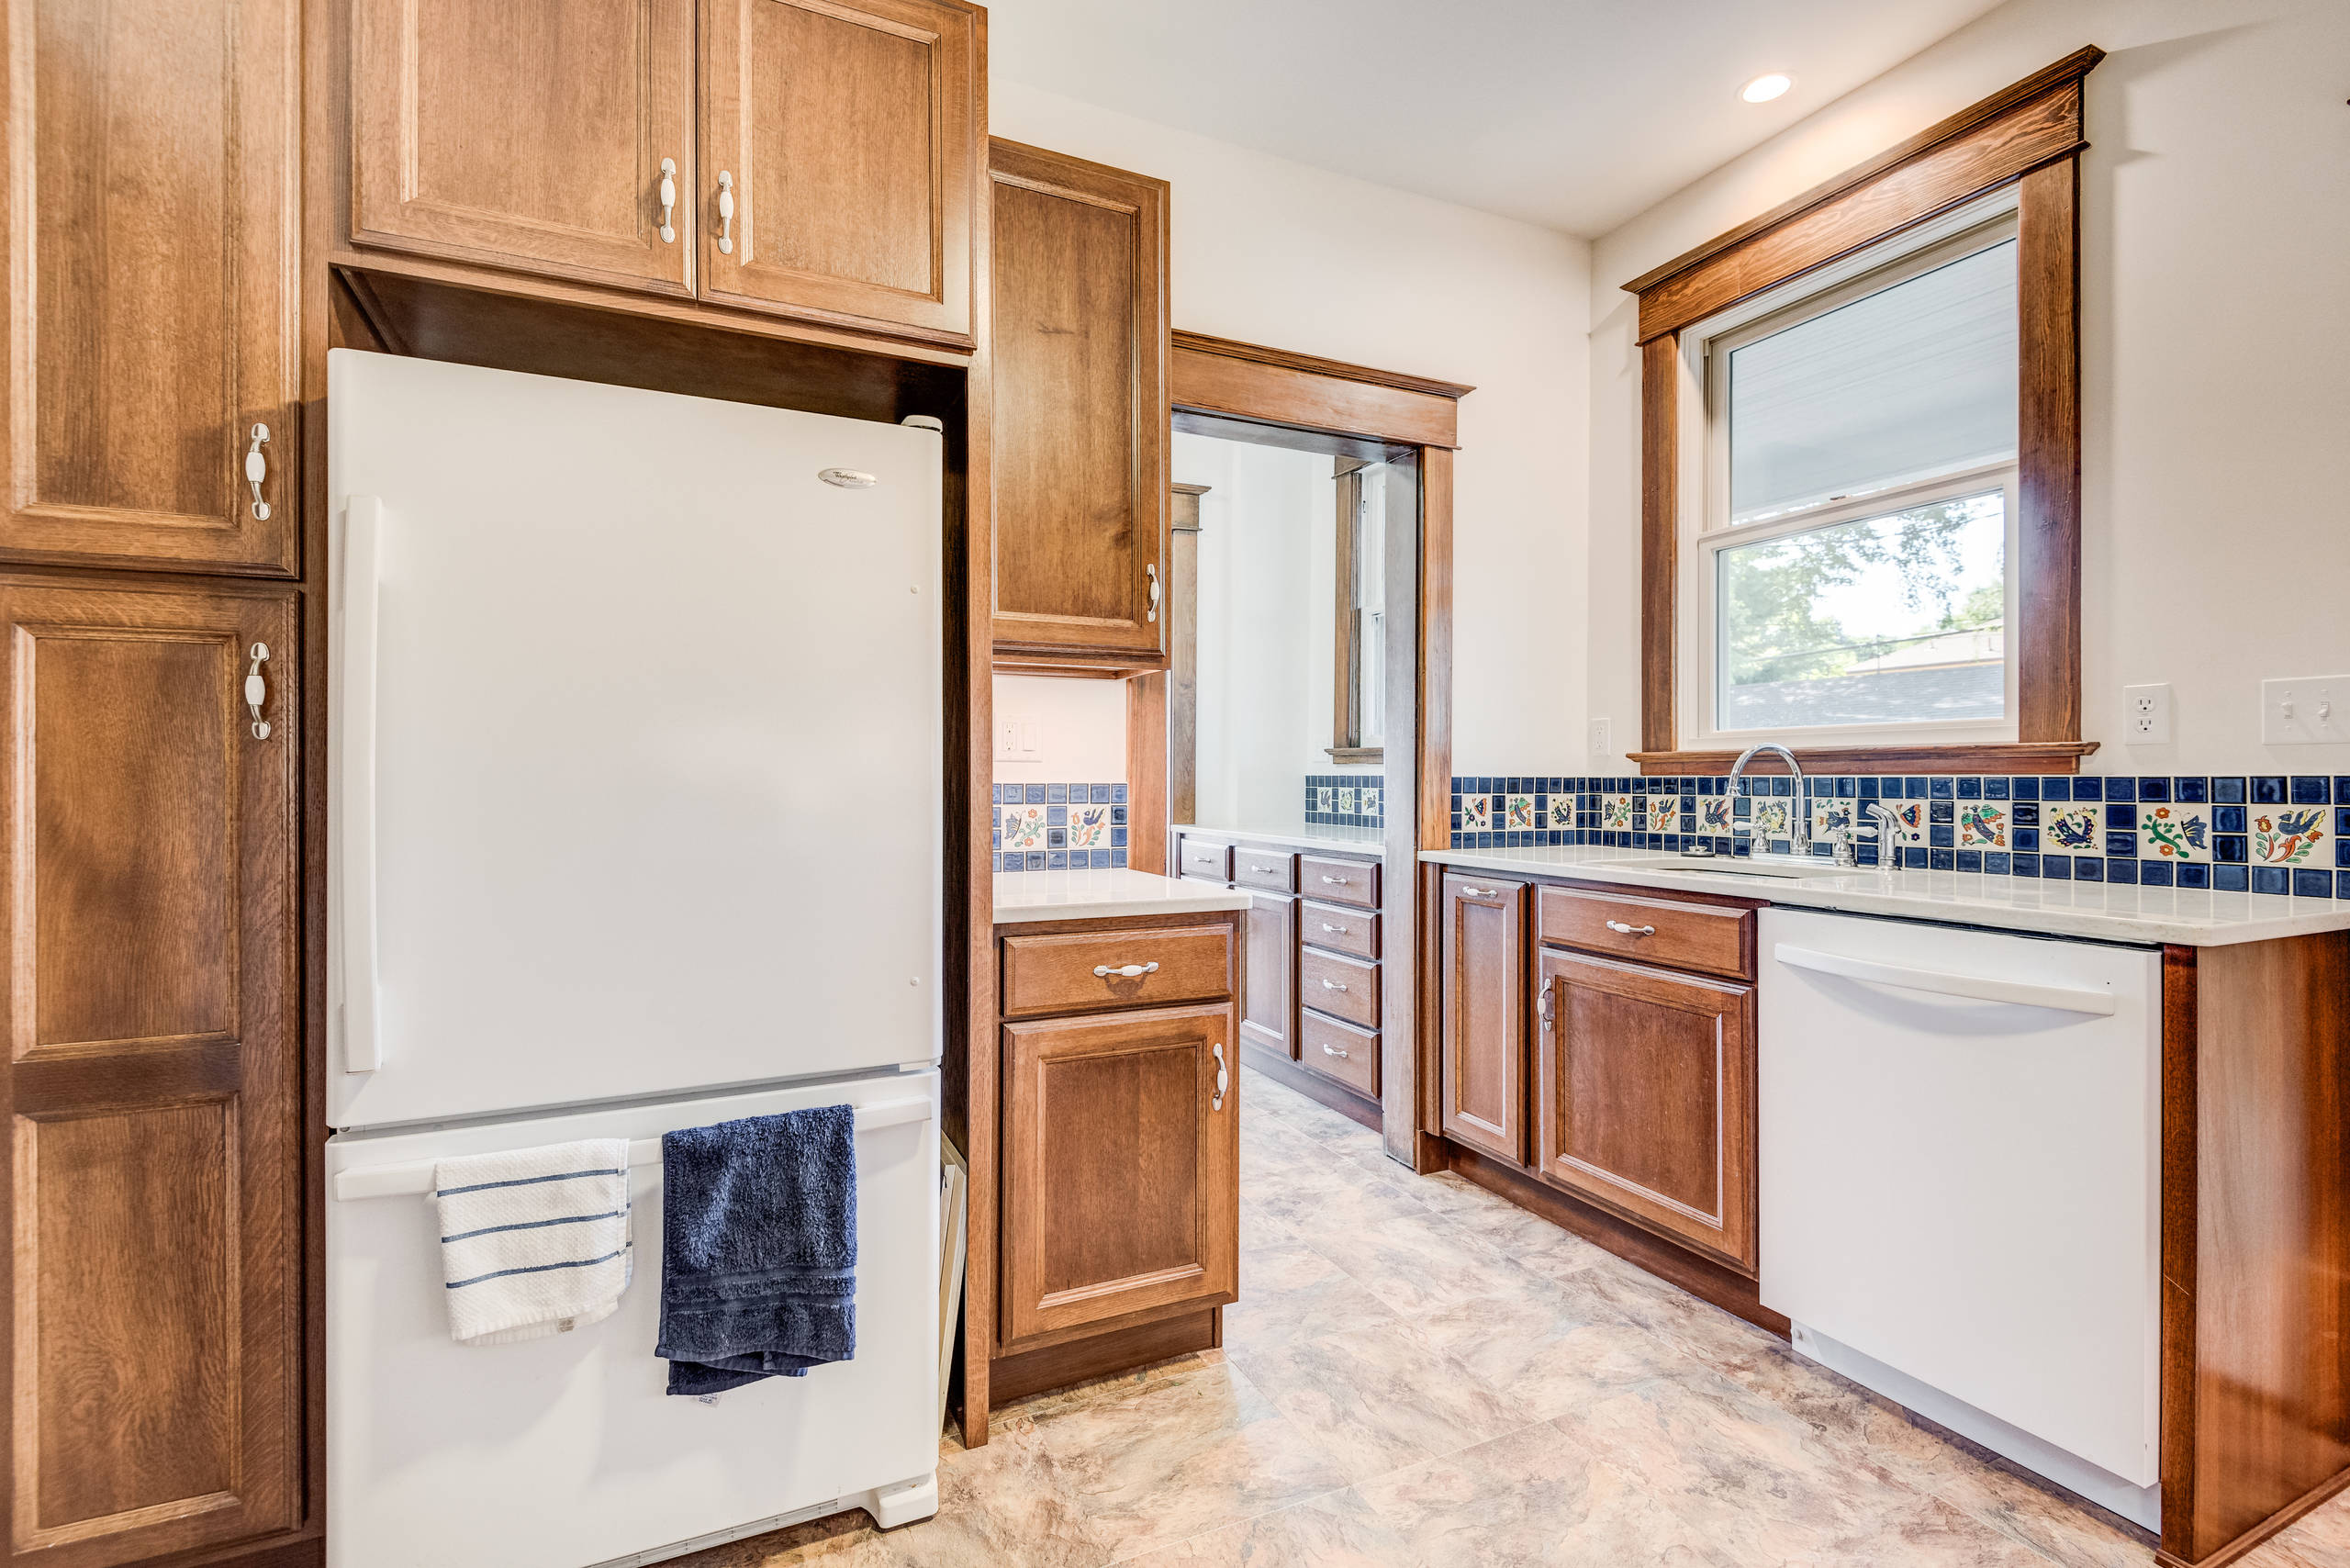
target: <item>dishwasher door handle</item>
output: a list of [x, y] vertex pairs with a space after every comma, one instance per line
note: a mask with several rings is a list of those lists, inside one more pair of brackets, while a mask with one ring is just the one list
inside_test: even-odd
[[1796, 968], [1889, 987], [1980, 1001], [2023, 1005], [2095, 1015], [2111, 1015], [2118, 1010], [2114, 995], [2106, 991], [2045, 985], [1919, 969], [1863, 959], [1781, 943], [1773, 949], [1778, 962]]

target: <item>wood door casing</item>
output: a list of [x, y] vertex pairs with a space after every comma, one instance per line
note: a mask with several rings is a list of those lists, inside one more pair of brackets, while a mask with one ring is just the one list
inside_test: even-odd
[[1445, 1134], [1482, 1150], [1521, 1164], [1526, 1160], [1524, 991], [1524, 884], [1448, 873], [1442, 879], [1441, 935], [1440, 1118]]
[[[1012, 1349], [1048, 1333], [1147, 1311], [1196, 1310], [1237, 1299], [1238, 1075], [1234, 1009], [1227, 1003], [1005, 1025], [1002, 1031], [1005, 1085], [1002, 1144], [1003, 1217], [1002, 1345]], [[1219, 1064], [1227, 1075], [1220, 1106], [1214, 1101]]]
[[[296, 611], [292, 591], [203, 591], [0, 578], [10, 711], [0, 773], [7, 797], [0, 864], [6, 883], [8, 1164], [12, 1242], [6, 1305], [11, 1374], [9, 1558], [92, 1568], [267, 1536], [299, 1521], [301, 1466], [299, 1079], [296, 867]], [[253, 738], [241, 690], [253, 642], [268, 644], [268, 738]]]
[[1536, 1167], [1543, 1176], [1751, 1274], [1756, 1265], [1753, 989], [1750, 986], [1545, 948], [1539, 956], [1539, 986], [1548, 996], [1548, 1017], [1540, 1035], [1535, 1096]]
[[1147, 667], [1164, 663], [1163, 624], [1152, 589], [1165, 574], [1169, 483], [1167, 183], [998, 140], [990, 144], [993, 263], [992, 364], [995, 573], [994, 638], [1000, 657], [1008, 650]]
[[1243, 1036], [1270, 1050], [1294, 1058], [1298, 1056], [1297, 1029], [1298, 903], [1294, 898], [1275, 893], [1255, 892], [1247, 919], [1245, 988], [1240, 1026]]
[[[352, 0], [350, 234], [356, 243], [670, 296], [689, 296], [697, 190], [693, 116], [695, 28], [694, 0], [510, 0], [490, 6], [470, 0]], [[677, 167], [672, 239], [662, 239], [659, 193], [663, 159]]]
[[[972, 342], [973, 240], [979, 188], [980, 14], [956, 0], [701, 0], [699, 82], [702, 165], [696, 194], [703, 297], [844, 325], [876, 327], [961, 345]], [[731, 226], [719, 215], [722, 175], [734, 202]]]
[[[292, 0], [185, 0], [166, 7], [10, 0], [6, 5], [9, 296], [6, 312], [6, 510], [0, 512], [0, 558], [289, 576], [295, 571], [298, 432], [299, 6]], [[269, 428], [263, 495], [273, 515], [256, 519], [243, 467], [254, 424]]]

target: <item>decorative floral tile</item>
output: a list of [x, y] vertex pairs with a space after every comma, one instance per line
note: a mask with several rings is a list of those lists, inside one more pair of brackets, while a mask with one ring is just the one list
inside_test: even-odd
[[2299, 865], [2311, 860], [2318, 845], [2329, 835], [2323, 823], [2328, 812], [2322, 806], [2283, 807], [2252, 816], [2251, 851], [2256, 862], [2274, 866]]
[[1602, 831], [1636, 832], [1634, 797], [1628, 792], [1610, 792], [1600, 796], [1599, 826]]
[[1047, 832], [1046, 807], [1042, 803], [1008, 807], [1003, 812], [1003, 848], [1008, 852], [1041, 851], [1046, 847]]
[[1504, 826], [1506, 831], [1530, 831], [1536, 828], [1535, 800], [1533, 795], [1525, 793], [1513, 793], [1505, 797]]
[[1956, 843], [1959, 849], [2000, 850], [2009, 847], [2009, 807], [2005, 802], [1971, 799], [1959, 801], [1956, 814]]
[[1731, 832], [1732, 801], [1729, 795], [1709, 795], [1696, 797], [1696, 820], [1694, 831], [1703, 834], [1716, 836], [1727, 835]]
[[1677, 794], [1654, 794], [1641, 797], [1645, 806], [1643, 830], [1647, 832], [1669, 834], [1681, 832], [1681, 797]]
[[1334, 787], [1326, 786], [1317, 786], [1315, 791], [1315, 809], [1322, 812], [1330, 812], [1334, 811], [1336, 791]]
[[1075, 849], [1108, 848], [1111, 845], [1111, 806], [1106, 801], [1097, 804], [1072, 805], [1069, 810], [1069, 848]]
[[1782, 839], [1790, 836], [1791, 801], [1786, 797], [1756, 798], [1752, 802], [1751, 818], [1754, 836], [1759, 840]]
[[1380, 787], [1365, 786], [1358, 790], [1358, 808], [1360, 813], [1367, 816], [1380, 815], [1382, 808], [1382, 790]]
[[1895, 846], [1919, 846], [1928, 844], [1930, 813], [1928, 801], [1880, 801], [1880, 811], [1874, 815], [1881, 834], [1886, 835], [1886, 842]]
[[1462, 797], [1461, 830], [1465, 832], [1488, 832], [1493, 830], [1491, 805], [1493, 797], [1483, 795], [1467, 795]]
[[1358, 789], [1350, 786], [1341, 786], [1335, 790], [1336, 805], [1335, 810], [1341, 815], [1350, 815], [1356, 813]]
[[2042, 847], [2048, 850], [2087, 854], [2098, 853], [2102, 844], [2100, 807], [2092, 803], [2072, 802], [2061, 804], [2051, 802], [2042, 807]]
[[2208, 812], [2202, 807], [2179, 804], [2159, 804], [2142, 807], [2139, 816], [2140, 848], [2143, 858], [2193, 864], [2210, 862], [2212, 849]]

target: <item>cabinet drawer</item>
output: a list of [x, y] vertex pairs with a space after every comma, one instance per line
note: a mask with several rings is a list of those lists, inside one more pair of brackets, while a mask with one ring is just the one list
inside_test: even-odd
[[1242, 887], [1279, 892], [1295, 892], [1297, 856], [1288, 851], [1257, 849], [1242, 846], [1235, 850], [1232, 879]]
[[1379, 1092], [1379, 1034], [1309, 1012], [1301, 1014], [1301, 1062], [1367, 1096], [1376, 1098]]
[[1305, 944], [1365, 958], [1380, 958], [1380, 914], [1356, 909], [1305, 902], [1301, 903], [1300, 936]]
[[1308, 947], [1301, 949], [1299, 959], [1300, 999], [1304, 1005], [1367, 1027], [1375, 1027], [1379, 1020], [1379, 971], [1378, 965]]
[[1679, 903], [1632, 896], [1543, 886], [1538, 902], [1538, 935], [1542, 942], [1630, 958], [1662, 966], [1741, 978], [1752, 978], [1753, 912], [1728, 907]]
[[[1002, 942], [1002, 1012], [1007, 1018], [1050, 1013], [1147, 1006], [1228, 997], [1234, 981], [1232, 930], [1224, 924], [1124, 931], [1109, 930], [1040, 936], [1006, 936]], [[1140, 966], [1146, 972], [1129, 976], [1115, 971]]]
[[1228, 844], [1187, 834], [1181, 840], [1180, 873], [1183, 876], [1223, 881], [1232, 880], [1232, 846]]
[[1305, 856], [1300, 857], [1301, 890], [1315, 899], [1375, 910], [1380, 906], [1380, 865], [1375, 862], [1350, 861]]

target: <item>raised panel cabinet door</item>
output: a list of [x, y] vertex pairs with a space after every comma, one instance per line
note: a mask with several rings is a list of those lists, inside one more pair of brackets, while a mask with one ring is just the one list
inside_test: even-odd
[[354, 243], [670, 296], [690, 295], [697, 183], [692, 108], [696, 25], [693, 0], [352, 0], [350, 238]]
[[1539, 958], [1540, 1014], [1536, 1126], [1538, 1166], [1542, 1175], [1751, 1274], [1756, 1265], [1753, 1007], [1751, 986], [1544, 949]]
[[[0, 427], [9, 493], [0, 519], [0, 559], [292, 576], [296, 569], [299, 385], [299, 7], [296, 0], [179, 0], [165, 6], [78, 0], [0, 0], [6, 25], [6, 227], [11, 279], [6, 319], [6, 408]], [[248, 453], [257, 457], [258, 489], [247, 480]]]
[[[8, 1256], [8, 1560], [95, 1568], [272, 1536], [299, 1522], [301, 1342], [296, 865], [295, 612], [291, 590], [196, 592], [0, 580], [9, 722], [0, 732], [6, 985]], [[266, 647], [260, 737], [244, 693], [256, 644]]]
[[701, 0], [698, 254], [704, 298], [810, 319], [965, 346], [972, 342], [975, 221], [979, 185], [984, 11], [956, 0]]
[[1005, 1343], [1137, 1313], [1189, 1311], [1234, 1302], [1237, 1284], [1238, 1075], [1229, 1003], [1017, 1024], [1004, 1026], [1002, 1325]]
[[1526, 1160], [1526, 1042], [1524, 1035], [1524, 883], [1447, 872], [1442, 881], [1441, 930], [1440, 1115], [1445, 1134], [1473, 1148], [1521, 1164]]
[[1280, 894], [1255, 893], [1247, 918], [1247, 944], [1241, 1029], [1244, 1036], [1266, 1049], [1294, 1058], [1296, 1055], [1297, 1004], [1295, 980], [1297, 948], [1296, 900]]
[[1158, 613], [1166, 559], [1169, 483], [1167, 183], [998, 140], [990, 144], [993, 262], [991, 458], [995, 566], [993, 632], [998, 655], [1024, 653], [1134, 667], [1162, 663], [1164, 618]]

